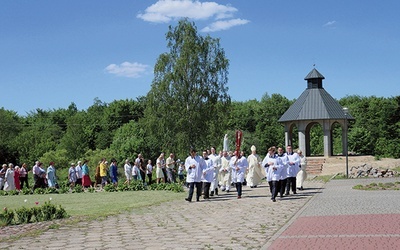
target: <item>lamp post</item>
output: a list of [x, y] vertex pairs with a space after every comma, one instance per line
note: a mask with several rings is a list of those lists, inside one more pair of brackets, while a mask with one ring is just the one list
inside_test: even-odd
[[345, 116], [345, 148], [346, 164], [346, 178], [349, 178], [348, 163], [348, 120], [348, 109], [347, 107], [343, 107], [343, 111]]

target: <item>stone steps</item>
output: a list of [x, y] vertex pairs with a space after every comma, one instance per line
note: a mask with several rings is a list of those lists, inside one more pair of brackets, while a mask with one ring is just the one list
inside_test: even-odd
[[326, 159], [322, 157], [307, 157], [307, 173], [310, 175], [320, 175], [322, 172], [323, 166], [326, 161]]

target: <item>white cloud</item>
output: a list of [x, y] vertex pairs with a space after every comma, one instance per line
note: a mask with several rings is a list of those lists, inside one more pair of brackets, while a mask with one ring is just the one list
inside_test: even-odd
[[105, 71], [111, 74], [116, 74], [114, 75], [132, 78], [136, 78], [140, 77], [142, 73], [145, 73], [146, 69], [150, 66], [135, 62], [132, 63], [128, 62], [124, 62], [119, 65], [113, 64], [108, 65], [105, 69]]
[[201, 30], [203, 32], [213, 32], [222, 30], [226, 30], [230, 28], [235, 26], [242, 25], [249, 23], [251, 21], [244, 19], [231, 19], [229, 20], [217, 21], [206, 27]]
[[332, 26], [337, 22], [335, 21], [330, 21], [326, 23], [322, 26], [327, 27]]
[[137, 14], [137, 17], [142, 19], [145, 21], [162, 23], [162, 22], [166, 23], [172, 20], [179, 19], [185, 17], [196, 20], [212, 18], [217, 19], [231, 18], [237, 9], [229, 5], [222, 5], [215, 2], [201, 2], [197, 0], [159, 0], [159, 1], [147, 8], [144, 13]]

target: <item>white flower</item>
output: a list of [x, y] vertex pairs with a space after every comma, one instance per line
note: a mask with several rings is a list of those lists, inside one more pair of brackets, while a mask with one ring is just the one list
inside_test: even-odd
[[27, 200], [27, 199], [25, 199], [24, 201], [26, 204]]
[[52, 197], [50, 197], [49, 199], [51, 202], [52, 198]]

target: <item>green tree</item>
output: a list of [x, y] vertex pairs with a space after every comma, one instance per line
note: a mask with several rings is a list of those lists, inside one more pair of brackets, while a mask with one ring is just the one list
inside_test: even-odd
[[30, 112], [27, 117], [23, 120], [21, 124], [23, 129], [21, 131], [15, 138], [14, 142], [16, 147], [18, 151], [18, 161], [22, 163], [22, 162], [26, 162], [28, 164], [33, 164], [34, 161], [38, 160], [41, 156], [47, 152], [52, 150], [56, 150], [64, 133], [61, 127], [54, 122], [52, 117], [53, 111], [46, 111], [38, 109], [34, 112]]
[[154, 77], [151, 89], [147, 95], [144, 122], [146, 129], [146, 136], [150, 138], [148, 142], [155, 151], [165, 149], [176, 152], [187, 152], [189, 145], [204, 147], [217, 142], [223, 137], [224, 123], [220, 122], [224, 119], [230, 104], [230, 98], [227, 92], [228, 59], [225, 57], [225, 53], [219, 43], [219, 39], [214, 39], [207, 35], [205, 37], [198, 35], [196, 25], [185, 19], [180, 21], [175, 28], [170, 26], [166, 35], [169, 51], [160, 55], [154, 69]]
[[19, 118], [16, 112], [12, 111], [5, 110], [4, 108], [0, 108], [0, 163], [9, 162], [15, 162], [17, 155], [17, 151], [15, 141], [14, 139], [23, 129], [22, 119]]
[[77, 159], [83, 155], [88, 149], [88, 141], [85, 132], [84, 127], [86, 123], [85, 112], [81, 111], [72, 116], [67, 119], [67, 128], [66, 132], [61, 140], [61, 144], [59, 145], [59, 149], [63, 149], [67, 150], [67, 156], [71, 159]]
[[138, 123], [134, 121], [130, 121], [129, 123], [125, 124], [118, 129], [117, 130], [113, 139], [113, 143], [111, 144], [110, 149], [115, 153], [115, 157], [119, 162], [123, 162], [125, 159], [129, 159], [134, 160], [138, 153], [141, 153], [145, 147], [144, 142], [143, 129], [140, 128]]
[[[267, 93], [263, 95], [260, 104], [260, 112], [257, 117], [258, 117], [256, 124], [256, 134], [259, 139], [260, 137], [261, 145], [259, 153], [266, 153], [268, 148], [271, 146], [284, 146], [285, 142], [284, 133], [284, 129], [283, 125], [278, 122], [279, 119], [290, 106], [293, 103], [283, 96], [279, 94], [272, 94], [271, 96]], [[293, 148], [296, 148], [296, 145], [293, 145]]]

